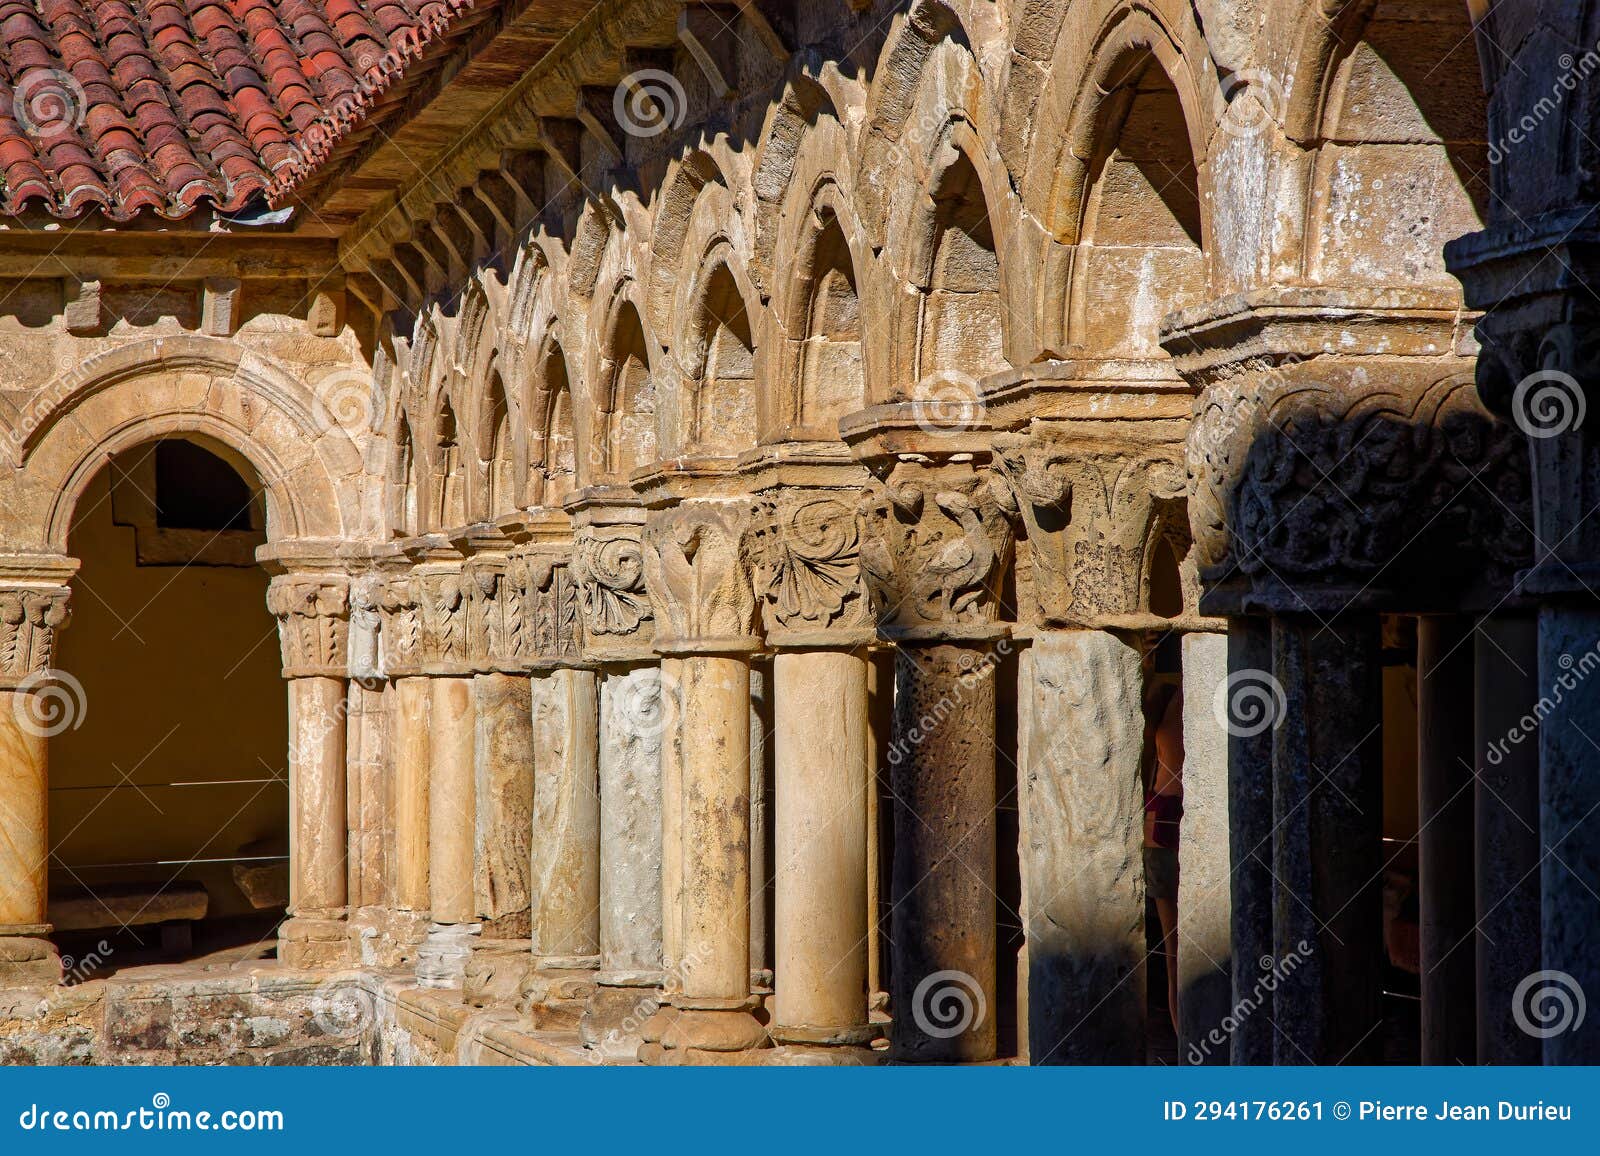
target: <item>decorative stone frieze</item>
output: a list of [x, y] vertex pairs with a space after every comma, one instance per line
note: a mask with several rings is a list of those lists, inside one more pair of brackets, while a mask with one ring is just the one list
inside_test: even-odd
[[57, 632], [66, 626], [70, 618], [69, 589], [63, 586], [0, 588], [0, 687], [13, 687], [51, 669]]
[[662, 653], [747, 653], [760, 647], [755, 632], [755, 608], [750, 554], [745, 539], [749, 524], [748, 509], [740, 505], [695, 503], [653, 514], [641, 538], [643, 565], [650, 601], [657, 624], [654, 645]]
[[347, 673], [347, 652], [350, 612], [350, 584], [346, 577], [335, 575], [286, 574], [274, 578], [269, 585], [267, 596], [268, 609], [278, 619], [284, 677], [345, 677]]
[[[1167, 423], [1036, 423], [1030, 435], [996, 435], [995, 457], [1011, 492], [1025, 536], [1028, 604], [1041, 626], [1097, 626], [1114, 622], [1127, 625], [1144, 611], [1149, 552], [1164, 535], [1179, 559], [1188, 552], [1189, 532], [1183, 509], [1185, 479], [1180, 426]], [[1152, 434], [1172, 435], [1156, 441]]]

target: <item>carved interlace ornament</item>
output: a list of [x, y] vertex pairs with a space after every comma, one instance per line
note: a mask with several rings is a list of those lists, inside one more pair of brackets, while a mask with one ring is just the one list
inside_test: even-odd
[[755, 602], [745, 538], [749, 514], [739, 506], [697, 504], [682, 506], [653, 515], [642, 540], [646, 584], [657, 624], [655, 643], [659, 650], [710, 650], [747, 651], [760, 645], [755, 636]]
[[285, 575], [274, 578], [269, 585], [267, 596], [268, 609], [278, 620], [284, 677], [326, 676], [343, 678], [347, 673], [347, 651], [350, 609], [349, 580], [338, 576]]
[[861, 559], [879, 629], [890, 637], [913, 638], [991, 633], [998, 614], [998, 584], [1011, 550], [1012, 534], [989, 473], [958, 469], [922, 471], [902, 465], [886, 481], [870, 483], [858, 506]]
[[1252, 387], [1230, 383], [1207, 390], [1190, 434], [1189, 455], [1194, 482], [1190, 509], [1201, 576], [1209, 584], [1248, 582], [1259, 592], [1291, 585], [1297, 598], [1320, 588], [1346, 595], [1378, 585], [1403, 594], [1405, 603], [1424, 607], [1438, 602], [1450, 581], [1483, 580], [1485, 556], [1504, 580], [1531, 560], [1531, 512], [1525, 437], [1514, 425], [1494, 420], [1479, 404], [1471, 380], [1459, 376], [1423, 385], [1270, 381]]
[[1182, 505], [1186, 482], [1179, 446], [1153, 447], [1147, 445], [1104, 443], [1045, 432], [1030, 436], [1004, 435], [995, 440], [996, 459], [1010, 488], [1027, 540], [1033, 608], [1042, 624], [1088, 626], [1142, 612], [1150, 550], [1164, 536], [1180, 559], [1187, 553], [1188, 533]]
[[0, 684], [10, 686], [51, 669], [57, 631], [65, 627], [70, 617], [68, 605], [69, 591], [67, 587], [19, 587], [0, 589]]
[[859, 529], [854, 506], [835, 496], [810, 494], [797, 497], [768, 497], [761, 500], [754, 511], [754, 563], [766, 629], [806, 634], [823, 631], [858, 631], [870, 627], [870, 608], [861, 566]]

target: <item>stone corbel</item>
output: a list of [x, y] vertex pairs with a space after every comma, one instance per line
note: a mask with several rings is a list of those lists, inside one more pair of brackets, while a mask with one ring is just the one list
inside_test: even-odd
[[1005, 508], [1009, 496], [990, 471], [963, 464], [941, 466], [903, 461], [866, 487], [857, 509], [862, 564], [880, 634], [894, 641], [977, 640], [994, 638], [1005, 632], [999, 621], [999, 586], [1013, 543]]
[[276, 576], [269, 585], [267, 596], [268, 610], [278, 619], [284, 677], [346, 677], [348, 670], [348, 644], [350, 609], [350, 582], [342, 575], [295, 574]]
[[645, 584], [657, 625], [654, 648], [662, 654], [742, 654], [759, 649], [749, 549], [745, 539], [750, 522], [747, 508], [732, 504], [693, 503], [653, 513], [641, 539]]
[[[1105, 439], [1092, 433], [1080, 436], [1048, 426], [1026, 435], [998, 435], [995, 440], [996, 463], [1009, 487], [1026, 543], [1028, 607], [1041, 626], [1095, 628], [1137, 625], [1146, 614], [1144, 595], [1148, 556], [1155, 534], [1163, 531], [1160, 504], [1181, 502], [1186, 486], [1181, 444], [1152, 445]], [[1177, 555], [1186, 554], [1187, 524], [1178, 528]]]
[[763, 623], [768, 640], [775, 647], [815, 648], [863, 645], [874, 637], [871, 610], [861, 563], [860, 530], [856, 518], [856, 494], [850, 491], [800, 491], [764, 493], [753, 511], [752, 558]]
[[0, 688], [9, 689], [37, 682], [52, 670], [57, 632], [66, 626], [70, 618], [69, 589], [64, 586], [0, 587]]

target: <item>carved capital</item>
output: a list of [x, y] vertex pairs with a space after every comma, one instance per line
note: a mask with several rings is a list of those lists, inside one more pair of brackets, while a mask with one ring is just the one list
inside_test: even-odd
[[402, 677], [419, 673], [422, 657], [421, 614], [412, 576], [408, 575], [390, 577], [383, 583], [379, 592], [379, 608], [382, 618], [379, 634], [379, 659], [382, 670], [390, 677]]
[[653, 628], [653, 613], [645, 582], [640, 531], [637, 526], [594, 526], [578, 529], [574, 539], [571, 577], [576, 586], [586, 652], [605, 657], [647, 654]]
[[70, 618], [68, 587], [62, 586], [0, 588], [0, 687], [13, 688], [36, 678], [52, 668], [57, 632], [66, 626]]
[[468, 619], [468, 578], [459, 567], [437, 568], [419, 568], [413, 575], [412, 582], [420, 619], [420, 661], [426, 672], [436, 674], [470, 674], [472, 656], [469, 644]]
[[648, 593], [657, 624], [654, 646], [660, 652], [747, 652], [761, 645], [755, 634], [755, 604], [750, 561], [744, 538], [749, 524], [748, 510], [732, 504], [696, 504], [676, 507], [653, 515], [642, 537], [643, 559]]
[[518, 653], [525, 663], [541, 668], [575, 665], [580, 659], [581, 630], [579, 611], [579, 592], [573, 566], [564, 552], [541, 550], [514, 559], [509, 575], [519, 593], [524, 621]]
[[278, 620], [284, 677], [345, 677], [348, 669], [348, 642], [350, 611], [350, 583], [344, 576], [289, 574], [276, 577], [268, 584], [267, 607]]
[[1183, 505], [1186, 485], [1181, 443], [1151, 444], [1085, 422], [1085, 430], [1047, 424], [1027, 435], [1001, 435], [994, 440], [997, 465], [1009, 486], [1024, 534], [1019, 599], [1042, 625], [1096, 627], [1130, 622], [1150, 613], [1147, 596], [1151, 554], [1163, 538], [1180, 560], [1188, 554], [1189, 534]]
[[854, 495], [828, 491], [800, 491], [763, 495], [753, 511], [752, 559], [764, 625], [774, 645], [816, 645], [832, 640], [849, 646], [872, 636], [872, 617], [862, 567]]
[[1395, 610], [1416, 610], [1498, 597], [1533, 556], [1526, 439], [1517, 428], [1486, 413], [1467, 374], [1429, 381], [1426, 367], [1390, 367], [1384, 378], [1357, 366], [1327, 380], [1301, 380], [1278, 375], [1236, 379], [1214, 385], [1202, 395], [1189, 436], [1190, 506], [1196, 558], [1209, 607], [1227, 613], [1242, 596], [1270, 609], [1342, 608], [1356, 603]]
[[386, 677], [382, 660], [382, 613], [383, 587], [382, 580], [370, 575], [352, 581], [350, 588], [349, 674], [352, 679], [372, 680]]
[[999, 586], [1013, 543], [1004, 507], [1009, 497], [990, 472], [959, 464], [938, 466], [900, 463], [883, 480], [870, 482], [857, 507], [862, 565], [881, 634], [901, 641], [991, 637], [998, 633]]

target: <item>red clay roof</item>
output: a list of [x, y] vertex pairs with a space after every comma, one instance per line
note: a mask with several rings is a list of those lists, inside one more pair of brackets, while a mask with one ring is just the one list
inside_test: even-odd
[[285, 190], [317, 165], [409, 63], [450, 31], [451, 23], [475, 0], [0, 0], [0, 211], [11, 215], [36, 205], [59, 217], [74, 217], [98, 205], [112, 220], [127, 221], [146, 209], [175, 220], [208, 199], [224, 212], [236, 211], [257, 194]]

